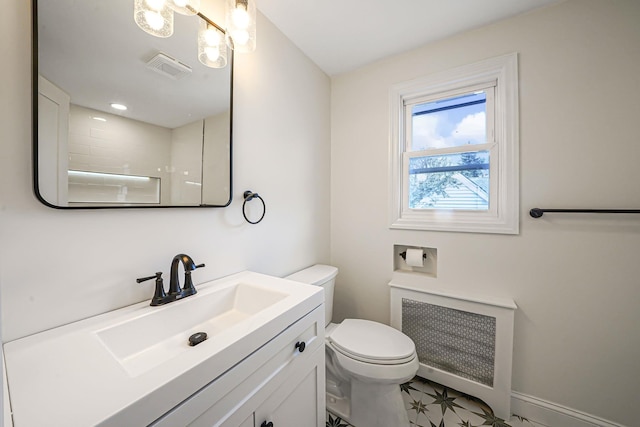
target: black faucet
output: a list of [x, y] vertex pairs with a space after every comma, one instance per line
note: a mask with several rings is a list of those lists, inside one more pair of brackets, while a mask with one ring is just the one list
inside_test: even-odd
[[[156, 278], [156, 285], [154, 295], [151, 301], [150, 306], [156, 306], [166, 304], [171, 302], [194, 294], [197, 292], [193, 284], [191, 277], [191, 272], [196, 269], [201, 267], [205, 267], [205, 264], [196, 265], [190, 256], [183, 254], [178, 254], [173, 259], [171, 264], [170, 277], [169, 294], [165, 293], [162, 276], [162, 272], [158, 272], [152, 276], [136, 279], [137, 283]], [[185, 283], [181, 289], [178, 276], [178, 268], [181, 261], [184, 267]]]
[[[177, 299], [195, 294], [197, 292], [192, 282], [191, 275], [191, 271], [206, 265], [204, 264], [196, 265], [190, 256], [183, 254], [178, 254], [173, 259], [171, 264], [170, 277], [169, 295], [181, 295]], [[178, 270], [179, 262], [182, 262], [184, 269], [184, 285], [181, 290], [178, 275]]]

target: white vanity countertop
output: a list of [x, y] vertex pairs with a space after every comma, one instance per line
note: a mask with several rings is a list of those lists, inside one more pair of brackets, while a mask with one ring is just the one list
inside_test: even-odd
[[[300, 318], [324, 302], [322, 288], [251, 272], [243, 272], [197, 286], [196, 295], [160, 307], [150, 307], [147, 301], [81, 321], [6, 343], [4, 347], [9, 390], [15, 427], [72, 426], [140, 426], [149, 424], [249, 355]], [[193, 347], [187, 346], [182, 337], [197, 331], [184, 331], [180, 339], [181, 349], [165, 360], [155, 361], [145, 356], [143, 360], [152, 362], [147, 369], [132, 365], [128, 367], [109, 350], [100, 335], [105, 330], [142, 317], [155, 310], [166, 310], [181, 304], [189, 304], [233, 282], [247, 283], [287, 293], [286, 297], [252, 316], [250, 320], [218, 332], [207, 340]], [[159, 323], [156, 328], [167, 327]]]

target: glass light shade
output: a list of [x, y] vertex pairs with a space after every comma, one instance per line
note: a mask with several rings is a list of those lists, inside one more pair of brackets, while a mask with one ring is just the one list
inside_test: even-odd
[[200, 6], [200, 0], [168, 0], [168, 4], [171, 9], [179, 14], [191, 16], [195, 15], [199, 12]]
[[254, 51], [256, 47], [256, 9], [255, 0], [226, 0], [225, 22], [226, 26], [226, 40], [228, 45], [237, 52], [242, 53], [246, 53]]
[[173, 33], [174, 14], [173, 10], [169, 8], [165, 0], [135, 0], [134, 7], [134, 20], [139, 27], [146, 32], [154, 36], [165, 38], [171, 36]]
[[226, 66], [227, 62], [227, 48], [224, 35], [220, 30], [201, 19], [198, 35], [198, 58], [200, 62], [206, 66], [213, 68], [222, 68]]

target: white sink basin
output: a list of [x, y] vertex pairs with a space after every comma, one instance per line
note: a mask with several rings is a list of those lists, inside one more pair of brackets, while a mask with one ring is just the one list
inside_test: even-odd
[[[325, 301], [322, 288], [251, 272], [244, 272], [196, 286], [198, 294], [158, 307], [151, 307], [147, 301], [3, 344], [14, 427], [40, 427], [54, 420], [56, 425], [73, 426], [99, 425], [105, 427], [128, 425], [147, 425], [226, 372]], [[189, 346], [188, 337], [196, 332], [207, 332], [208, 339], [194, 346]], [[69, 410], [69, 402], [73, 402], [73, 410]]]
[[[187, 340], [195, 332], [205, 332], [210, 340], [214, 340], [220, 334], [234, 328], [233, 333], [242, 334], [239, 329], [244, 325], [250, 326], [252, 317], [285, 298], [289, 295], [277, 290], [241, 282], [233, 282], [227, 285], [160, 307], [153, 308], [140, 315], [96, 332], [97, 336], [128, 373], [133, 376], [146, 372], [184, 352], [192, 349]], [[205, 341], [197, 345], [210, 344]]]

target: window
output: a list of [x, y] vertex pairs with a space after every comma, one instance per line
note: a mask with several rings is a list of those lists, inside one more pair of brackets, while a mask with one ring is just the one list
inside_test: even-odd
[[390, 162], [391, 180], [391, 228], [518, 234], [518, 122], [517, 55], [512, 54], [398, 85], [391, 89], [391, 111], [392, 117]]
[[448, 97], [407, 102], [404, 113], [409, 120], [403, 163], [408, 165], [408, 208], [416, 209], [489, 210], [491, 170], [491, 150], [495, 145], [492, 140], [493, 130], [492, 114], [487, 115], [487, 110], [493, 111], [493, 85], [479, 88], [459, 94], [449, 94]]

